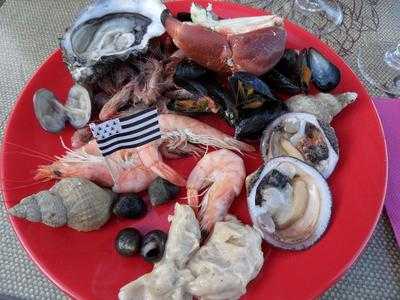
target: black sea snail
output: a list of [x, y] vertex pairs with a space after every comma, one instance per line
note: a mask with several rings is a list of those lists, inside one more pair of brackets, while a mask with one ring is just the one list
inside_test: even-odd
[[132, 256], [135, 254], [140, 252], [140, 249], [142, 241], [142, 236], [140, 232], [136, 229], [134, 228], [125, 228], [119, 232], [115, 241], [115, 247], [118, 253], [123, 256]]
[[167, 234], [160, 230], [153, 230], [146, 234], [143, 239], [143, 242], [141, 250], [141, 254], [144, 258], [147, 261], [152, 262], [156, 262], [160, 261], [163, 256], [167, 239]]
[[113, 209], [113, 213], [118, 216], [120, 217], [134, 219], [139, 218], [145, 215], [147, 210], [146, 205], [141, 197], [135, 194], [127, 194], [125, 195], [121, 195], [118, 200], [115, 204]]

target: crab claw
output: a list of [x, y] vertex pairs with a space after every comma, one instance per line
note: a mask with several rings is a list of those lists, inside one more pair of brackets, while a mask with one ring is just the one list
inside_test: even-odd
[[192, 19], [194, 23], [181, 22], [167, 12], [163, 14], [162, 21], [168, 33], [172, 38], [177, 47], [181, 49], [185, 55], [201, 65], [216, 72], [233, 73], [231, 72], [245, 71], [257, 75], [262, 75], [272, 68], [280, 59], [284, 52], [286, 40], [286, 32], [283, 26], [283, 20], [275, 15], [230, 19], [220, 20], [216, 20], [214, 14], [208, 9], [203, 8], [193, 4], [191, 11]]

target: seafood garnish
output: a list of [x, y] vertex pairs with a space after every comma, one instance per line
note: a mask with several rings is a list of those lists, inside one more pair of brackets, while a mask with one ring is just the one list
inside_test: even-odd
[[329, 124], [335, 116], [341, 112], [346, 106], [356, 101], [359, 94], [352, 92], [349, 92], [341, 94], [335, 96], [330, 94], [320, 93], [314, 96], [300, 95], [294, 96], [290, 98], [285, 102], [291, 112], [301, 112], [313, 114], [319, 119]]
[[275, 15], [254, 17], [219, 20], [212, 19], [210, 12], [197, 5], [193, 4], [191, 8], [191, 12], [194, 23], [181, 22], [168, 13], [163, 13], [162, 21], [168, 33], [172, 38], [177, 47], [182, 50], [185, 55], [199, 64], [211, 70], [218, 72], [228, 73], [240, 71], [245, 71], [257, 75], [262, 75], [273, 67], [279, 60], [283, 54], [286, 40], [286, 32], [283, 26], [283, 20]]
[[[207, 154], [200, 160], [192, 171], [187, 181], [187, 192], [188, 204], [196, 211], [200, 207], [199, 217], [202, 230], [209, 232], [217, 221], [223, 220], [227, 213], [233, 201], [240, 193], [245, 180], [246, 172], [243, 160], [240, 156], [226, 149], [222, 149]], [[200, 206], [199, 194], [205, 188], [205, 193]]]
[[60, 43], [63, 53], [65, 61], [73, 77], [77, 81], [84, 81], [96, 74], [96, 70], [95, 66], [99, 64], [105, 64], [111, 61], [120, 60], [125, 60], [131, 55], [135, 55], [146, 51], [150, 40], [155, 37], [161, 36], [165, 31], [160, 19], [162, 12], [166, 9], [160, 0], [148, 0], [144, 1], [138, 0], [98, 0], [93, 4], [84, 9], [64, 35]]
[[44, 89], [40, 89], [34, 94], [33, 101], [35, 114], [40, 124], [44, 130], [55, 133], [61, 131], [65, 126], [65, 122], [68, 120], [71, 125], [75, 128], [80, 128], [85, 126], [91, 118], [91, 101], [89, 93], [85, 88], [78, 84], [75, 84], [70, 90], [65, 106], [61, 103], [51, 91]]
[[8, 210], [11, 215], [26, 219], [32, 222], [40, 222], [52, 227], [60, 227], [64, 225], [79, 231], [90, 231], [98, 229], [106, 223], [110, 217], [111, 206], [115, 197], [111, 191], [103, 189], [88, 180], [81, 178], [69, 178], [64, 179], [57, 183], [49, 190], [45, 190], [22, 199], [21, 202]]
[[275, 120], [265, 131], [261, 140], [261, 153], [266, 163], [273, 158], [281, 156], [289, 156], [294, 157], [307, 163], [317, 169], [327, 179], [335, 168], [339, 158], [339, 150], [338, 141], [334, 130], [329, 124], [319, 120], [313, 115], [305, 113], [287, 113]]
[[294, 250], [302, 250], [311, 246], [318, 241], [327, 228], [330, 219], [332, 202], [329, 187], [325, 180], [317, 170], [305, 163], [295, 158], [282, 156], [271, 160], [246, 179], [246, 184], [248, 199], [248, 207], [254, 226], [263, 232], [263, 238], [269, 243], [279, 248]]
[[120, 300], [132, 300], [136, 299], [159, 300], [179, 299], [186, 300], [193, 298], [186, 290], [186, 284], [194, 278], [190, 271], [185, 268], [186, 264], [193, 255], [199, 249], [201, 235], [199, 225], [193, 211], [189, 206], [185, 205], [175, 204], [175, 214], [171, 218], [171, 226], [169, 232], [164, 254], [162, 260], [154, 265], [153, 271], [122, 287], [118, 295]]

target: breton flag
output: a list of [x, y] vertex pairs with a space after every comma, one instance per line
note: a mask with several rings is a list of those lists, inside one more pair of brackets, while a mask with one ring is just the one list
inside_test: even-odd
[[157, 109], [150, 108], [129, 116], [112, 119], [99, 124], [90, 123], [90, 128], [101, 152], [103, 156], [107, 156], [118, 150], [138, 147], [161, 138]]

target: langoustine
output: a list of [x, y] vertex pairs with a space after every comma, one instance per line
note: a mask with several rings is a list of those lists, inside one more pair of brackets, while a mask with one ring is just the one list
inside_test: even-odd
[[187, 183], [179, 174], [163, 162], [159, 147], [162, 145], [165, 151], [175, 152], [186, 154], [201, 154], [204, 150], [199, 145], [220, 148], [225, 148], [240, 151], [255, 151], [252, 146], [236, 140], [212, 127], [192, 118], [177, 115], [161, 114], [159, 118], [160, 127], [162, 131], [162, 140], [141, 147], [121, 150], [110, 155], [107, 159], [116, 176], [115, 184], [95, 141], [91, 141], [79, 149], [73, 150], [67, 148], [67, 153], [62, 157], [55, 157], [59, 160], [50, 165], [40, 166], [35, 179], [43, 180], [59, 179], [69, 177], [83, 177], [106, 187], [112, 187], [114, 191], [119, 193], [128, 192], [139, 192], [145, 189], [159, 176], [178, 186], [183, 186]]
[[246, 176], [246, 172], [243, 160], [241, 157], [231, 151], [225, 149], [221, 149], [207, 154], [200, 160], [189, 176], [187, 183], [187, 195], [189, 204], [196, 212], [199, 206], [199, 194], [201, 190], [206, 189], [201, 205], [201, 208], [199, 213], [201, 228], [209, 232], [217, 221], [221, 221], [226, 215], [233, 201], [240, 193]]
[[177, 47], [181, 49], [185, 55], [201, 65], [217, 72], [229, 72], [246, 71], [256, 75], [262, 75], [274, 66], [279, 60], [284, 53], [286, 38], [286, 33], [284, 28], [282, 19], [275, 15], [219, 20], [214, 20], [212, 12], [192, 3], [191, 13], [194, 24], [186, 22], [182, 22], [170, 15], [167, 10], [163, 12], [162, 18], [162, 22], [168, 33], [172, 38]]

